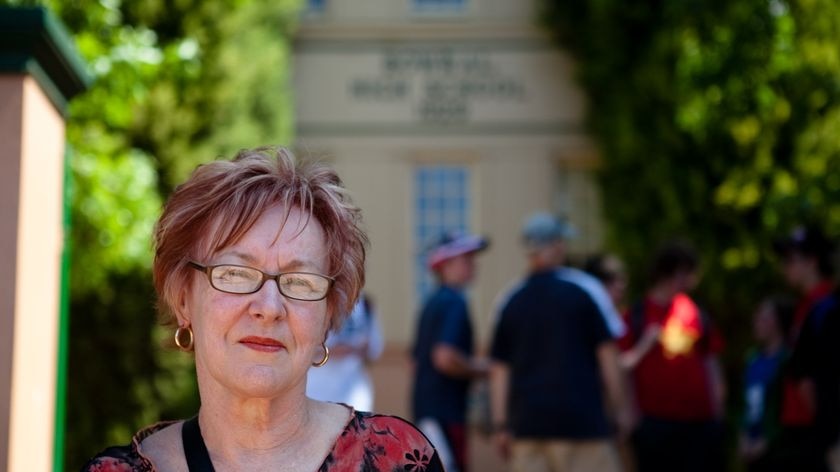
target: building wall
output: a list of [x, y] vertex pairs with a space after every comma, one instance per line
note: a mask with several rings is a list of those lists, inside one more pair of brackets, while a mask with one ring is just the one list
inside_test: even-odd
[[32, 76], [9, 74], [0, 76], [0, 152], [4, 171], [0, 180], [0, 218], [4, 223], [0, 232], [0, 254], [6, 257], [0, 274], [0, 371], [0, 468], [11, 471], [52, 470], [54, 426], [61, 251], [63, 242], [62, 215], [64, 119]]
[[597, 153], [583, 131], [584, 100], [573, 80], [574, 64], [534, 26], [535, 1], [465, 0], [460, 8], [420, 8], [415, 0], [375, 0], [344, 2], [326, 0], [321, 8], [307, 14], [295, 44], [295, 81], [298, 154], [325, 159], [334, 164], [362, 210], [371, 239], [367, 288], [376, 301], [392, 352], [404, 352], [412, 339], [420, 297], [416, 255], [430, 242], [418, 236], [417, 173], [428, 166], [455, 166], [466, 170], [468, 177], [468, 229], [491, 237], [492, 248], [480, 257], [477, 283], [470, 292], [476, 335], [481, 348], [486, 347], [492, 325], [494, 298], [525, 272], [524, 260], [519, 243], [519, 230], [525, 217], [534, 210], [551, 209], [570, 218], [582, 235], [570, 244], [573, 253], [585, 253], [599, 248], [602, 235], [598, 197], [592, 171], [597, 165]]

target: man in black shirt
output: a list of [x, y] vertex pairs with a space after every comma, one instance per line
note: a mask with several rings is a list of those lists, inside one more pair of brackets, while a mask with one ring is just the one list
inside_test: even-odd
[[616, 344], [592, 295], [581, 285], [562, 277], [558, 269], [564, 258], [565, 248], [563, 240], [569, 231], [560, 221], [549, 215], [539, 212], [526, 223], [523, 235], [529, 261], [529, 275], [503, 299], [491, 346], [491, 392], [497, 444], [503, 456], [510, 454], [513, 470], [578, 471], [619, 471], [618, 458], [611, 438], [612, 429], [604, 403], [611, 405], [623, 429], [629, 428], [629, 412], [623, 391]]

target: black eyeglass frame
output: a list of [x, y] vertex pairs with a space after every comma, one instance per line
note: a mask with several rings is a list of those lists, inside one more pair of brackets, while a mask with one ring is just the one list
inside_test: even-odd
[[[226, 293], [241, 295], [246, 295], [255, 293], [262, 289], [266, 281], [273, 280], [279, 291], [283, 296], [292, 299], [302, 301], [319, 301], [325, 299], [335, 282], [335, 278], [314, 272], [296, 271], [284, 272], [276, 274], [270, 274], [253, 267], [235, 264], [226, 264], [204, 265], [188, 259], [187, 264], [191, 267], [205, 274], [211, 286], [216, 290]], [[237, 267], [256, 271], [261, 274], [261, 280], [254, 291], [244, 292], [233, 292], [218, 288], [213, 282], [212, 272], [215, 268], [224, 266]], [[288, 295], [283, 290], [278, 280], [282, 276], [291, 274], [301, 274], [318, 276], [328, 280], [328, 285], [324, 295], [316, 299], [306, 299]]]

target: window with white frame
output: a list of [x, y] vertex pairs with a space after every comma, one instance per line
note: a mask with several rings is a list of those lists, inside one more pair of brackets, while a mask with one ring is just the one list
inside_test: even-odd
[[426, 165], [417, 167], [414, 174], [414, 235], [416, 243], [415, 280], [415, 291], [418, 301], [422, 301], [434, 287], [434, 279], [426, 267], [426, 258], [429, 248], [446, 233], [454, 231], [467, 232], [469, 228], [470, 214], [470, 175], [467, 167], [454, 165]]

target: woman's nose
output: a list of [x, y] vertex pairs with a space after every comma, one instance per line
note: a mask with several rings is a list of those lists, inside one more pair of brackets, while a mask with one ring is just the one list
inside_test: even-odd
[[286, 299], [279, 290], [279, 288], [275, 280], [266, 280], [262, 287], [258, 291], [253, 294], [254, 300], [251, 305], [251, 312], [253, 316], [259, 319], [275, 320], [283, 317], [286, 313]]

